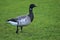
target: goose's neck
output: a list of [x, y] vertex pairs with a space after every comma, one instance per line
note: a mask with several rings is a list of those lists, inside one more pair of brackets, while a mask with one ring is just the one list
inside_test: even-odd
[[29, 8], [29, 14], [33, 14], [33, 8]]
[[32, 22], [34, 18], [33, 12], [33, 8], [29, 8], [29, 15], [28, 16], [30, 17], [31, 21]]

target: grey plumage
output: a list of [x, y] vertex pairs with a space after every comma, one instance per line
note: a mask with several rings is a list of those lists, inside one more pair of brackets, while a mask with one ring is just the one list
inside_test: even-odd
[[22, 26], [27, 25], [31, 23], [30, 17], [28, 16], [21, 16], [23, 17], [18, 17], [17, 23], [18, 21], [18, 25]]

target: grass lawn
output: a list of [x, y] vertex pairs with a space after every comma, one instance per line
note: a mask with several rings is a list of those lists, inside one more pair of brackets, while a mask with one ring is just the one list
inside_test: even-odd
[[[60, 40], [60, 1], [58, 0], [0, 0], [0, 40]], [[23, 32], [21, 33], [20, 31], [19, 34], [16, 34], [15, 32], [16, 30], [16, 26], [13, 26], [9, 24], [7, 24], [6, 20], [10, 18], [13, 18], [21, 15], [25, 15], [28, 14], [29, 10], [29, 8], [28, 10], [29, 6], [32, 2], [33, 3], [38, 7], [34, 8], [34, 12], [35, 18], [33, 22], [29, 25], [23, 28]], [[19, 29], [20, 29], [20, 28], [19, 27]]]

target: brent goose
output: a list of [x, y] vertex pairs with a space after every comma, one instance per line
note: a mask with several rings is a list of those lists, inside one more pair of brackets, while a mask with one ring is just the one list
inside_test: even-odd
[[29, 9], [29, 14], [24, 16], [20, 16], [15, 18], [10, 18], [12, 19], [7, 20], [7, 22], [13, 25], [17, 26], [16, 34], [17, 32], [18, 34], [18, 27], [21, 27], [21, 32], [23, 28], [23, 26], [25, 26], [29, 24], [33, 21], [34, 17], [33, 12], [33, 8], [37, 6], [34, 4], [30, 4]]

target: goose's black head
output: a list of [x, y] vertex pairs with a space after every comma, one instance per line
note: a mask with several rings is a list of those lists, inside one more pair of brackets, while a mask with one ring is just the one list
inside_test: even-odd
[[30, 4], [30, 8], [33, 8], [37, 6], [34, 4]]

